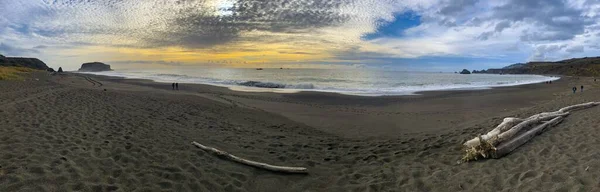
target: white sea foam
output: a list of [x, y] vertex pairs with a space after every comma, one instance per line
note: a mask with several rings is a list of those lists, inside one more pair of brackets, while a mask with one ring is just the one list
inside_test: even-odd
[[560, 78], [537, 75], [511, 75], [477, 74], [465, 75], [449, 73], [436, 73], [366, 70], [336, 70], [314, 69], [267, 69], [263, 70], [239, 69], [200, 68], [202, 69], [170, 70], [119, 70], [103, 72], [96, 72], [92, 74], [153, 80], [159, 82], [170, 82], [205, 84], [228, 87], [233, 90], [242, 91], [291, 93], [301, 91], [308, 91], [331, 92], [354, 95], [378, 96], [385, 95], [408, 95], [424, 91], [447, 90], [486, 89], [496, 87], [511, 86], [544, 82], [556, 80]]

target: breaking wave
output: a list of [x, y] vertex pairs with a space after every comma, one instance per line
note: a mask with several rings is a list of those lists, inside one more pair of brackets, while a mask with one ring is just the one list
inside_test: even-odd
[[292, 89], [314, 89], [314, 85], [309, 83], [305, 84], [290, 84], [274, 83], [270, 82], [250, 81], [245, 81], [243, 82], [237, 83], [237, 85], [250, 87], [267, 88], [276, 88], [285, 89], [283, 88]]
[[262, 71], [239, 69], [213, 69], [209, 70], [163, 72], [159, 71], [142, 71], [122, 70], [102, 72], [85, 72], [92, 74], [141, 79], [148, 79], [158, 82], [170, 83], [177, 82], [181, 83], [206, 84], [225, 87], [241, 91], [289, 92], [306, 90], [307, 91], [330, 92], [353, 95], [377, 96], [384, 95], [410, 95], [425, 91], [448, 90], [469, 90], [537, 83], [556, 80], [560, 78], [536, 75], [499, 75], [487, 74], [461, 75], [446, 73], [420, 73], [385, 71], [347, 71], [307, 70], [301, 69], [281, 71], [277, 70], [271, 71], [266, 70]]

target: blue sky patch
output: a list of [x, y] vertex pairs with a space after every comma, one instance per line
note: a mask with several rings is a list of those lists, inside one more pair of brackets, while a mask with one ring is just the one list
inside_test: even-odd
[[377, 22], [382, 24], [377, 28], [376, 32], [372, 33], [365, 34], [362, 39], [369, 40], [385, 37], [402, 37], [404, 34], [404, 30], [417, 26], [421, 24], [421, 17], [414, 12], [410, 11], [395, 14], [393, 22], [388, 22], [381, 20]]

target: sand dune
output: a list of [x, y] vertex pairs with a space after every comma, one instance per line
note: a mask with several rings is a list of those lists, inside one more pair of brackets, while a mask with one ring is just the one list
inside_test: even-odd
[[[595, 191], [599, 190], [600, 163], [596, 161], [600, 153], [598, 136], [600, 107], [575, 112], [564, 121], [502, 159], [456, 164], [462, 155], [460, 143], [478, 134], [489, 131], [506, 116], [527, 116], [544, 111], [553, 111], [564, 106], [600, 99], [592, 79], [566, 78], [552, 85], [541, 84], [481, 91], [435, 92], [420, 96], [368, 98], [317, 93], [282, 94], [233, 92], [223, 88], [199, 85], [181, 85], [182, 91], [170, 91], [170, 85], [138, 80], [127, 80], [93, 76], [49, 76], [44, 73], [34, 73], [24, 81], [1, 81], [0, 87], [0, 191]], [[309, 175], [285, 175], [262, 170], [227, 161], [192, 146], [190, 141], [197, 141], [249, 159], [280, 165], [303, 166], [310, 169]], [[569, 94], [569, 86], [586, 84], [586, 93]]]

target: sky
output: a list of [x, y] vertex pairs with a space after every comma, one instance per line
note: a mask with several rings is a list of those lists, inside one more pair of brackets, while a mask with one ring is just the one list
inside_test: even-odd
[[358, 68], [371, 67], [426, 71], [456, 71], [463, 68], [478, 69], [500, 67], [519, 62], [560, 60], [575, 57], [600, 56], [600, 1], [595, 0], [335, 0], [75, 0], [0, 0], [0, 54], [8, 56], [38, 57], [50, 66], [75, 70], [84, 62], [100, 61], [110, 64], [115, 68], [204, 66], [225, 67]]

